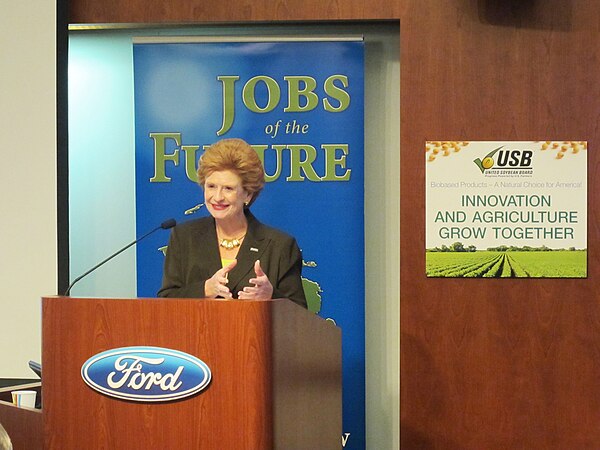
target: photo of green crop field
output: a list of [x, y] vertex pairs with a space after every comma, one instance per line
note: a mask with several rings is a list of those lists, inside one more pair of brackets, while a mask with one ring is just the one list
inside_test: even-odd
[[587, 250], [559, 251], [505, 251], [447, 252], [426, 252], [426, 277], [456, 277], [477, 278], [481, 277], [508, 278], [587, 278]]

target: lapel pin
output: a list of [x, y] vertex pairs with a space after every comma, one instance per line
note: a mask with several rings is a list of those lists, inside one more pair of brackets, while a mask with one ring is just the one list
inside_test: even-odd
[[258, 252], [258, 249], [253, 247], [252, 248], [251, 246], [250, 251]]

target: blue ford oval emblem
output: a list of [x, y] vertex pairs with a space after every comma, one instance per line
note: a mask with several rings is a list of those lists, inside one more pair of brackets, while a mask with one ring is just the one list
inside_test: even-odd
[[201, 360], [189, 354], [175, 350], [157, 347], [123, 347], [110, 350], [94, 355], [83, 364], [81, 371], [82, 379], [93, 389], [104, 394], [121, 399], [144, 402], [154, 402], [169, 401], [193, 395], [207, 387], [211, 379], [211, 372], [208, 366]]

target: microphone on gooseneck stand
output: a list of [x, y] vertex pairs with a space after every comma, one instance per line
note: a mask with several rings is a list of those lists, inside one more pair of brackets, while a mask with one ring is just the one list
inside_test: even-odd
[[130, 247], [134, 245], [151, 234], [160, 229], [170, 229], [176, 225], [176, 220], [172, 218], [163, 222], [158, 226], [152, 230], [143, 235], [119, 250], [75, 279], [69, 286], [65, 292], [63, 296], [68, 296], [73, 286], [79, 281], [101, 266], [115, 257]]

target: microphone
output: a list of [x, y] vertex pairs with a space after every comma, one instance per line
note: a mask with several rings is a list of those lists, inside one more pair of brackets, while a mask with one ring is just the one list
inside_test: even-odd
[[170, 229], [176, 225], [176, 220], [172, 218], [163, 222], [158, 226], [145, 234], [139, 238], [136, 239], [121, 249], [104, 260], [87, 271], [83, 274], [76, 278], [69, 286], [65, 292], [63, 296], [68, 296], [73, 286], [79, 281], [101, 266], [115, 257], [127, 249], [140, 241], [156, 231], [160, 229]]

